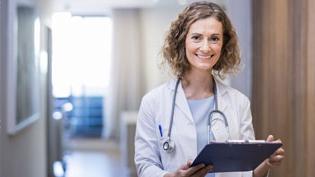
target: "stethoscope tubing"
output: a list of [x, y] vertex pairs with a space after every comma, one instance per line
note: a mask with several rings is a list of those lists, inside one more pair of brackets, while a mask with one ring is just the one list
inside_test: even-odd
[[176, 84], [174, 92], [174, 94], [172, 102], [172, 108], [170, 121], [169, 126], [169, 130], [167, 136], [168, 139], [170, 140], [171, 135], [174, 116], [175, 106], [176, 97], [178, 88], [180, 82], [180, 78], [178, 78]]
[[[175, 147], [175, 143], [171, 140], [171, 135], [174, 117], [175, 105], [176, 98], [179, 84], [181, 79], [179, 78], [178, 78], [176, 83], [173, 97], [172, 104], [171, 116], [170, 117], [169, 130], [168, 132], [166, 141], [164, 141], [162, 145], [164, 150], [169, 153], [174, 151]], [[229, 133], [228, 124], [227, 119], [224, 113], [218, 109], [217, 89], [216, 86], [215, 81], [213, 81], [214, 85], [214, 96], [215, 108], [214, 110], [210, 112], [208, 119], [208, 143], [210, 143], [210, 137], [211, 123], [213, 115], [213, 114], [217, 113], [221, 115], [223, 117], [225, 125], [228, 131], [228, 135]], [[229, 134], [228, 136], [230, 136]]]

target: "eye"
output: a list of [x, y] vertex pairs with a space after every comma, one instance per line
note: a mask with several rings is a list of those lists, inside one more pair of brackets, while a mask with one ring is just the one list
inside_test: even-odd
[[191, 38], [192, 40], [197, 41], [201, 40], [201, 36], [199, 35], [193, 35]]
[[213, 36], [208, 40], [212, 43], [218, 43], [220, 40], [221, 39], [217, 36]]

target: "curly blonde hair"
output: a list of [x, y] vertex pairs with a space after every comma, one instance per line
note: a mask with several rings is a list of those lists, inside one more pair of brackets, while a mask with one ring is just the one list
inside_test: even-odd
[[185, 8], [178, 16], [176, 20], [171, 23], [170, 29], [166, 35], [166, 36], [162, 50], [163, 59], [162, 63], [167, 63], [171, 68], [174, 74], [178, 76], [182, 76], [190, 69], [190, 65], [187, 59], [185, 51], [185, 40], [188, 32], [191, 25], [198, 20], [203, 19], [210, 17], [213, 17], [217, 20], [222, 23], [223, 29], [223, 44], [220, 57], [217, 63], [213, 66], [214, 73], [220, 77], [220, 78], [224, 78], [225, 74], [229, 72], [234, 73], [238, 72], [238, 67], [240, 63], [240, 53], [238, 43], [237, 35], [232, 25], [230, 20], [222, 8], [218, 5], [214, 3], [210, 2], [194, 2]]

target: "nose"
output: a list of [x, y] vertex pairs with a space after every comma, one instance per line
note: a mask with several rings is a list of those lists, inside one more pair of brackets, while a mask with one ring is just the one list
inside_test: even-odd
[[210, 49], [209, 41], [207, 40], [203, 40], [200, 47], [200, 50], [204, 52], [208, 52]]

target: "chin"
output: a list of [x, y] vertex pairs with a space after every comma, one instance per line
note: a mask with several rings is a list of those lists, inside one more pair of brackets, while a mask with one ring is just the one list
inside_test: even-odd
[[203, 65], [196, 68], [200, 69], [198, 70], [203, 70], [208, 72], [209, 71], [212, 69], [212, 66], [206, 65], [208, 66]]
[[210, 63], [200, 63], [198, 67], [201, 69], [210, 69], [214, 66]]

